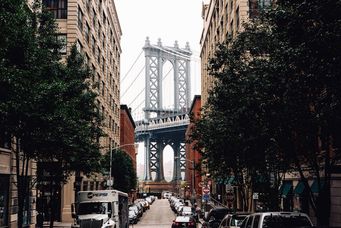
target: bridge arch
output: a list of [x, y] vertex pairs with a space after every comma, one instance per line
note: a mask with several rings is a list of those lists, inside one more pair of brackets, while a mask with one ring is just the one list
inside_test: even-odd
[[[165, 154], [165, 149], [171, 147], [173, 151], [172, 185], [184, 179], [182, 173], [184, 173], [186, 164], [185, 143], [185, 132], [189, 123], [188, 113], [190, 105], [190, 61], [192, 53], [187, 42], [185, 48], [179, 48], [177, 41], [172, 47], [162, 45], [160, 38], [156, 45], [151, 44], [148, 37], [143, 48], [145, 55], [145, 94], [144, 121], [136, 121], [135, 137], [136, 141], [144, 141], [145, 152], [144, 183], [148, 183], [151, 188], [159, 185], [160, 188], [169, 184], [165, 179], [164, 160]], [[166, 88], [172, 90], [172, 94], [174, 98], [174, 105], [170, 108], [165, 107], [163, 100], [163, 96], [169, 95], [164, 92]], [[164, 77], [169, 77], [174, 83], [167, 83]], [[167, 65], [174, 70], [168, 75]]]

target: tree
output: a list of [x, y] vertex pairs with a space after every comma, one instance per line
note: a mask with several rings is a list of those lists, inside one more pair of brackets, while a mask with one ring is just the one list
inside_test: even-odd
[[[113, 184], [114, 189], [115, 189], [128, 193], [133, 189], [136, 189], [137, 180], [136, 171], [133, 166], [132, 160], [129, 155], [125, 152], [121, 150], [113, 150], [112, 155], [112, 172], [111, 174], [114, 180], [114, 186]], [[101, 162], [103, 169], [103, 173], [109, 173], [110, 156], [110, 152], [108, 152], [103, 158]]]
[[[15, 155], [18, 196], [18, 228], [23, 226], [23, 212], [26, 208], [24, 203], [29, 194], [30, 187], [28, 175], [28, 169], [31, 161], [57, 163], [60, 174], [53, 179], [58, 184], [65, 182], [72, 171], [82, 171], [86, 173], [98, 170], [99, 147], [97, 139], [103, 134], [100, 129], [101, 121], [100, 115], [96, 110], [95, 99], [97, 95], [93, 92], [87, 80], [91, 75], [89, 69], [85, 66], [82, 58], [74, 46], [65, 66], [61, 61], [61, 55], [59, 51], [61, 46], [56, 37], [56, 23], [50, 14], [44, 10], [41, 11], [41, 7], [36, 1], [30, 9], [24, 0], [5, 0], [0, 2], [0, 66], [1, 70], [0, 85], [0, 131], [5, 132], [12, 137], [12, 141], [16, 143], [16, 147], [11, 148]], [[49, 226], [53, 226], [53, 216]]]
[[[216, 81], [215, 88], [211, 91], [202, 119], [197, 123], [193, 138], [198, 140], [197, 146], [201, 148], [211, 170], [217, 170], [217, 177], [228, 170], [233, 175], [240, 174], [251, 182], [246, 184], [253, 186], [257, 183], [245, 174], [268, 176], [268, 180], [275, 177], [275, 173], [290, 171], [298, 173], [309, 193], [311, 203], [320, 224], [328, 225], [330, 209], [330, 180], [332, 168], [340, 159], [340, 152], [336, 149], [340, 141], [340, 90], [340, 56], [340, 46], [337, 41], [340, 37], [340, 1], [276, 1], [276, 8], [245, 25], [245, 30], [233, 41], [219, 47], [210, 63], [209, 71]], [[314, 176], [318, 180], [319, 192], [318, 197], [313, 194], [306, 180]]]

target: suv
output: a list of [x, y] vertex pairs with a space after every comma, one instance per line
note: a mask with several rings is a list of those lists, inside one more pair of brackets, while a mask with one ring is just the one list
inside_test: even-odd
[[241, 225], [243, 221], [250, 213], [238, 213], [236, 214], [227, 214], [221, 222], [219, 226], [219, 228], [239, 228]]
[[283, 228], [304, 227], [312, 227], [312, 223], [310, 219], [307, 215], [303, 213], [291, 212], [266, 212], [262, 213], [255, 213], [250, 215], [245, 218], [241, 226], [241, 228]]
[[222, 220], [225, 216], [227, 214], [230, 212], [230, 209], [222, 207], [218, 207], [210, 210], [208, 214], [204, 217], [204, 221], [205, 221], [202, 225], [203, 228], [218, 228], [219, 225]]

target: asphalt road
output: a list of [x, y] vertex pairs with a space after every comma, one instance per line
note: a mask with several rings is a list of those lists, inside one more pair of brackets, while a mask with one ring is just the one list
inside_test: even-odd
[[171, 226], [172, 222], [175, 217], [175, 215], [171, 209], [169, 205], [169, 203], [167, 199], [158, 199], [154, 201], [154, 202], [150, 207], [150, 209], [145, 212], [138, 223], [133, 225], [130, 225], [130, 228], [134, 227], [135, 228], [151, 228], [155, 227], [162, 228], [171, 228]]
[[[138, 223], [133, 225], [132, 224], [128, 227], [133, 228], [171, 228], [172, 223], [176, 216], [171, 209], [169, 203], [167, 199], [158, 199], [154, 201], [154, 202], [150, 207], [150, 209], [145, 212], [142, 217]], [[201, 224], [197, 224], [197, 228], [201, 228]]]

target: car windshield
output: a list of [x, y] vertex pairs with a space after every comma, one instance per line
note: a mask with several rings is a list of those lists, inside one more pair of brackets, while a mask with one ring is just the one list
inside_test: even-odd
[[224, 208], [225, 209], [221, 209], [215, 210], [211, 212], [211, 216], [213, 216], [215, 220], [222, 220], [228, 212], [228, 210]]
[[247, 216], [245, 215], [236, 215], [232, 217], [231, 222], [231, 226], [240, 226], [245, 218]]
[[94, 214], [107, 214], [110, 212], [111, 208], [111, 206], [109, 202], [88, 202], [86, 203], [80, 203], [78, 209], [78, 213], [79, 215]]
[[268, 228], [295, 227], [302, 227], [306, 226], [310, 227], [312, 225], [311, 224], [307, 217], [303, 216], [286, 216], [274, 215], [264, 216], [263, 228]]

